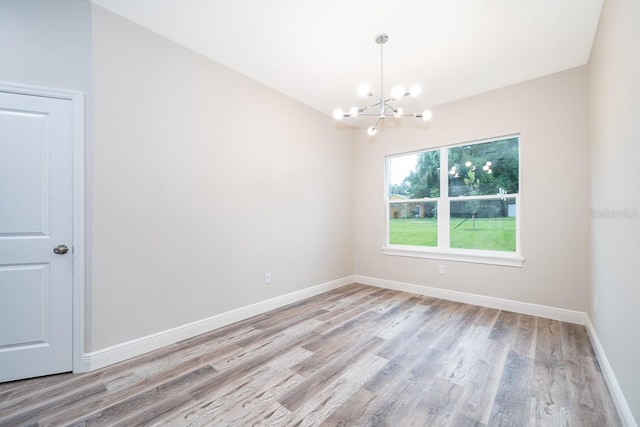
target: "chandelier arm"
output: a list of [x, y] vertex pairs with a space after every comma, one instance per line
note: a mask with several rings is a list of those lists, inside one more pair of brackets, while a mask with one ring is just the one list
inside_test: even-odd
[[397, 110], [396, 107], [395, 107], [390, 104], [385, 102], [385, 107], [384, 112], [388, 112], [386, 111], [391, 110], [394, 114]]
[[358, 111], [363, 112], [373, 107], [380, 105], [379, 101], [378, 103], [372, 104], [368, 106], [361, 108], [358, 109], [360, 110]]

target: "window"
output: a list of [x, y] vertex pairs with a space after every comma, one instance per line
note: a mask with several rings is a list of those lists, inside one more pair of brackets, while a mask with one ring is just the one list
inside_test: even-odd
[[517, 266], [522, 266], [523, 259], [520, 254], [519, 237], [519, 136], [511, 136], [481, 141], [423, 151], [390, 156], [386, 160], [386, 195], [385, 199], [387, 219], [385, 254], [456, 260]]

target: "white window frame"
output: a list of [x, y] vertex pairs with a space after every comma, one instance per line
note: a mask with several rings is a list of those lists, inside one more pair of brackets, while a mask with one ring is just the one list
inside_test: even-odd
[[[511, 138], [518, 138], [519, 147], [521, 138], [519, 134], [505, 136], [426, 149], [385, 156], [384, 201], [385, 218], [384, 237], [384, 245], [381, 250], [384, 255], [413, 257], [451, 261], [456, 261], [518, 267], [522, 267], [525, 260], [522, 255], [520, 238], [521, 234], [521, 181], [519, 175], [519, 183], [518, 194], [506, 194], [450, 197], [448, 189], [448, 150], [452, 148], [491, 142]], [[450, 202], [455, 201], [488, 200], [497, 200], [506, 198], [514, 199], [516, 208], [515, 224], [516, 236], [515, 252], [450, 248]], [[389, 171], [390, 159], [416, 153], [440, 150], [440, 197], [432, 198], [409, 199], [400, 201], [389, 199]], [[437, 202], [438, 216], [437, 228], [438, 240], [437, 247], [389, 244], [391, 205], [399, 203], [423, 203], [425, 202]], [[519, 166], [521, 163], [521, 153], [519, 148], [518, 154]], [[518, 172], [520, 176], [520, 166]]]

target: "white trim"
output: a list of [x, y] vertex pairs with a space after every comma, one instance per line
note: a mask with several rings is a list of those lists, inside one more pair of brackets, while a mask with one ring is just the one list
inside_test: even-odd
[[276, 297], [180, 326], [89, 353], [84, 354], [82, 362], [83, 370], [89, 371], [101, 368], [160, 348], [213, 330], [278, 308], [344, 286], [353, 282], [352, 275], [342, 278]]
[[81, 367], [82, 356], [84, 352], [85, 322], [86, 317], [85, 304], [85, 260], [85, 209], [86, 205], [85, 194], [85, 134], [86, 128], [85, 123], [85, 101], [84, 94], [79, 93], [72, 99], [74, 115], [74, 133], [73, 160], [73, 269], [73, 330], [73, 372], [82, 372]]
[[4, 82], [0, 82], [0, 91], [18, 94], [69, 100], [72, 104], [73, 135], [72, 152], [72, 182], [72, 196], [73, 200], [72, 213], [73, 240], [72, 261], [72, 342], [72, 367], [74, 372], [83, 372], [81, 363], [84, 349], [85, 325], [85, 189], [85, 150], [85, 99], [84, 92]]
[[8, 82], [0, 82], [0, 91], [17, 94], [45, 97], [61, 99], [75, 100], [82, 97], [83, 93], [79, 91], [44, 87], [31, 85], [20, 84]]
[[625, 427], [638, 427], [636, 422], [621, 389], [616, 377], [598, 337], [597, 333], [589, 317], [587, 315], [585, 325], [602, 371], [617, 410], [622, 422]]
[[358, 275], [353, 275], [353, 281], [357, 283], [383, 288], [396, 290], [448, 300], [508, 311], [556, 320], [583, 325], [586, 323], [586, 313], [582, 312], [534, 304], [510, 300], [431, 287]]
[[467, 251], [461, 250], [454, 252], [454, 250], [446, 252], [437, 250], [437, 248], [430, 249], [426, 247], [398, 245], [390, 245], [381, 249], [384, 255], [412, 257], [465, 262], [517, 267], [522, 267], [525, 260], [522, 256], [505, 252], [504, 255], [496, 251]]

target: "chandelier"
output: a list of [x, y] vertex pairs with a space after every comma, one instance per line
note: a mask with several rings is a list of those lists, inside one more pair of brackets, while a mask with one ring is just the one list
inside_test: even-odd
[[425, 110], [420, 113], [413, 113], [405, 114], [402, 108], [394, 106], [393, 103], [407, 96], [416, 96], [421, 93], [421, 89], [419, 85], [413, 85], [407, 90], [401, 86], [396, 86], [392, 89], [390, 98], [385, 98], [384, 94], [383, 79], [383, 45], [388, 41], [389, 36], [383, 33], [376, 36], [375, 41], [380, 47], [380, 93], [379, 98], [375, 96], [368, 84], [364, 83], [358, 87], [358, 92], [360, 96], [371, 97], [375, 98], [376, 102], [365, 107], [352, 107], [347, 113], [338, 108], [333, 113], [333, 117], [338, 120], [344, 117], [356, 117], [361, 116], [378, 118], [374, 125], [367, 129], [368, 134], [372, 136], [376, 134], [381, 121], [390, 116], [397, 117], [407, 117], [420, 118], [424, 121], [429, 120], [432, 116], [431, 110]]

